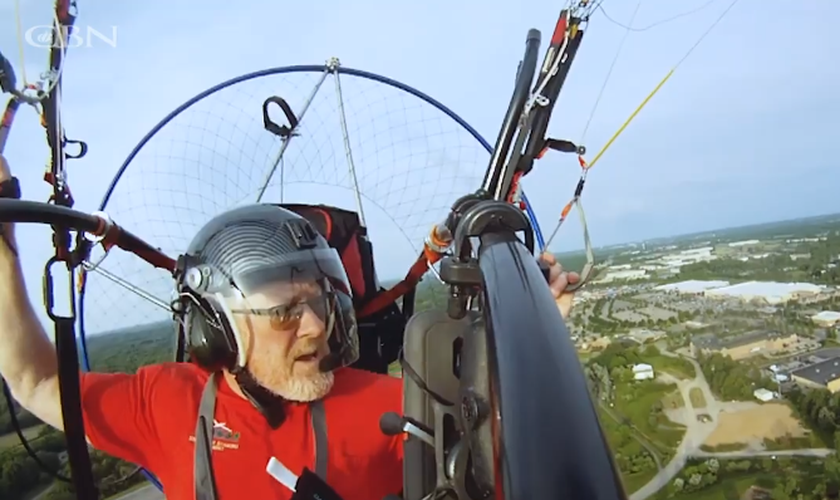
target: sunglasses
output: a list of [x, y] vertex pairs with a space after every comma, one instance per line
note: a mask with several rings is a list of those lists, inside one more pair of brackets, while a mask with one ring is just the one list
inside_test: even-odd
[[232, 313], [258, 316], [263, 317], [268, 317], [271, 326], [274, 330], [283, 331], [296, 330], [299, 326], [302, 318], [308, 308], [322, 321], [326, 321], [327, 313], [331, 301], [329, 293], [308, 299], [296, 301], [288, 304], [282, 304], [266, 308], [235, 309], [231, 310]]

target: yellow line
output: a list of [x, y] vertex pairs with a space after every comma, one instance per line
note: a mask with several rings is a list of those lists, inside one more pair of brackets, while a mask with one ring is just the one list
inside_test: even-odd
[[650, 93], [633, 112], [622, 125], [613, 135], [595, 156], [591, 162], [588, 162], [588, 168], [592, 168], [603, 155], [606, 151], [627, 127], [637, 115], [647, 104], [675, 72], [676, 67], [670, 70], [666, 75]]

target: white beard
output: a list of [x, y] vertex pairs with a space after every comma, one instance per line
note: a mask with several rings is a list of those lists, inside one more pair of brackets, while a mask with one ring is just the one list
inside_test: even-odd
[[334, 384], [334, 372], [326, 372], [313, 375], [299, 376], [294, 376], [275, 387], [268, 387], [269, 390], [279, 396], [289, 401], [298, 402], [312, 402], [323, 398], [329, 393]]

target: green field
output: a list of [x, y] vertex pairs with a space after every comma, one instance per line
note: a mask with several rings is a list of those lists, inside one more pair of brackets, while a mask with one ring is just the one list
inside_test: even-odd
[[656, 371], [668, 373], [680, 379], [693, 379], [696, 375], [696, 371], [693, 365], [687, 360], [680, 358], [671, 357], [663, 355], [656, 355], [654, 356], [645, 356], [645, 362], [649, 363]]
[[618, 466], [620, 470], [625, 489], [628, 493], [632, 493], [652, 479], [658, 471], [657, 460], [661, 463], [662, 454], [657, 451], [656, 447], [639, 436], [634, 434], [628, 426], [622, 423], [621, 418], [609, 413], [604, 407], [598, 407], [599, 418]]
[[644, 381], [631, 385], [623, 386], [618, 389], [615, 401], [615, 409], [629, 420], [637, 431], [646, 439], [652, 443], [664, 454], [671, 454], [681, 440], [684, 433], [684, 427], [669, 420], [662, 411], [662, 401], [667, 395], [675, 390], [676, 386], [672, 384], [663, 384], [653, 381]]
[[674, 384], [661, 384], [652, 380], [633, 383], [623, 384], [616, 388], [615, 400], [611, 406], [605, 404], [599, 405], [599, 418], [621, 474], [627, 491], [631, 493], [650, 481], [658, 471], [659, 466], [664, 466], [672, 457], [685, 432], [683, 427], [668, 420], [662, 412], [662, 400], [670, 396], [675, 390]]
[[690, 401], [692, 407], [698, 409], [706, 407], [706, 401], [702, 391], [700, 388], [695, 387], [690, 390]]

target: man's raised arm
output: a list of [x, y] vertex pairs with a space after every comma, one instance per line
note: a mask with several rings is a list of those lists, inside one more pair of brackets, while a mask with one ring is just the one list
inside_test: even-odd
[[[14, 235], [14, 227], [10, 224], [1, 224], [3, 236], [0, 240], [0, 373], [6, 381], [13, 395], [25, 408], [43, 421], [56, 428], [63, 429], [58, 384], [56, 351], [39, 321], [28, 298], [22, 270], [17, 254], [17, 245]], [[9, 166], [5, 159], [0, 155], [0, 183], [11, 178]]]

